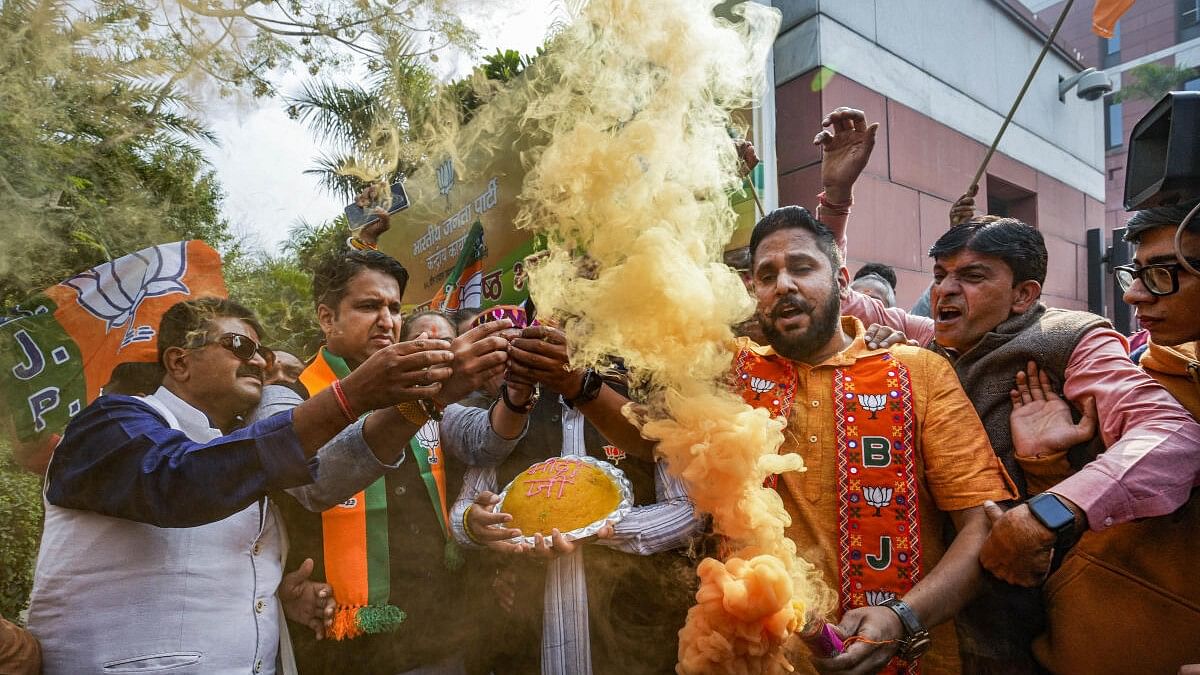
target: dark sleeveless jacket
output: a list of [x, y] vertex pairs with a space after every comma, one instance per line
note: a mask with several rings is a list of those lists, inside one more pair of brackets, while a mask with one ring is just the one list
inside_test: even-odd
[[[1066, 369], [1074, 349], [1085, 334], [1094, 329], [1112, 327], [1106, 319], [1086, 312], [1046, 308], [1041, 302], [1023, 314], [1011, 317], [986, 335], [975, 345], [959, 356], [935, 344], [933, 348], [951, 361], [962, 385], [984, 425], [994, 450], [1015, 482], [1023, 498], [1028, 497], [1024, 473], [1014, 456], [1009, 419], [1012, 408], [1010, 395], [1017, 372], [1025, 370], [1028, 361], [1034, 361], [1048, 376], [1055, 390], [1061, 393], [1066, 377]], [[1089, 454], [1085, 445], [1068, 453], [1076, 463], [1095, 456], [1095, 452]]]
[[[1088, 331], [1111, 326], [1103, 317], [1084, 312], [1049, 308], [1039, 302], [1035, 307], [1000, 324], [964, 353], [956, 354], [934, 344], [932, 348], [950, 359], [964, 389], [983, 423], [995, 452], [1016, 484], [1023, 500], [1029, 497], [1024, 474], [1015, 457], [1009, 422], [1012, 407], [1010, 393], [1014, 386], [1016, 373], [1025, 369], [1031, 359], [1047, 374], [1054, 389], [1060, 393], [1066, 378], [1066, 367], [1079, 341]], [[1044, 609], [1039, 591], [1005, 584], [989, 576], [985, 590], [955, 618], [964, 672], [1017, 674], [1037, 672], [1031, 649], [1033, 640], [1045, 627]], [[1077, 467], [1094, 457], [1103, 447], [1098, 434], [1095, 441], [1072, 448], [1067, 455]]]
[[[407, 616], [396, 632], [360, 636], [346, 641], [315, 640], [310, 629], [291, 622], [289, 627], [299, 671], [303, 674], [337, 674], [349, 672], [371, 675], [392, 675], [437, 662], [451, 655], [464, 653], [475, 639], [471, 629], [476, 613], [471, 604], [488, 591], [478, 589], [478, 554], [463, 550], [466, 564], [452, 572], [444, 562], [446, 541], [416, 460], [410, 456], [399, 467], [386, 473], [388, 544], [391, 571], [389, 603], [403, 610]], [[279, 499], [289, 537], [288, 571], [296, 568], [307, 557], [316, 562], [312, 578], [325, 579], [321, 514], [309, 512], [283, 492]], [[462, 484], [464, 468], [460, 462], [446, 456], [446, 482], [451, 503]]]
[[[585, 547], [583, 555], [588, 594], [589, 628], [593, 673], [631, 675], [673, 672], [676, 657], [677, 631], [681, 628], [695, 591], [693, 564], [684, 551], [669, 551], [647, 556], [631, 554], [594, 544]], [[517, 606], [511, 616], [498, 609], [493, 621], [498, 629], [493, 642], [497, 648], [491, 664], [496, 675], [525, 675], [539, 672], [546, 568], [529, 560], [489, 556], [499, 573], [510, 574], [516, 581]], [[559, 396], [547, 394], [540, 399], [531, 416], [527, 434], [497, 471], [498, 489], [503, 489], [513, 478], [533, 464], [561, 454], [563, 442], [562, 409]], [[628, 457], [616, 463], [632, 484], [636, 506], [656, 503], [654, 463]], [[590, 423], [585, 423], [584, 438], [588, 455], [609, 462], [603, 447], [610, 444]]]

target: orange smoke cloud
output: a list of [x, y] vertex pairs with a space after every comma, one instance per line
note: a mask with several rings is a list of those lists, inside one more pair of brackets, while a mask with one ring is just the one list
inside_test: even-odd
[[[784, 535], [789, 518], [777, 493], [762, 486], [767, 475], [804, 469], [798, 454], [778, 455], [784, 423], [747, 405], [723, 384], [731, 366], [732, 325], [749, 317], [754, 305], [737, 275], [718, 261], [736, 222], [727, 193], [739, 185], [736, 156], [727, 129], [731, 111], [753, 103], [780, 20], [778, 11], [752, 3], [739, 4], [732, 19], [714, 16], [715, 0], [592, 0], [575, 23], [562, 33], [517, 90], [525, 101], [499, 100], [495, 111], [521, 110], [519, 125], [542, 143], [527, 155], [518, 225], [546, 235], [550, 255], [531, 273], [532, 294], [541, 314], [564, 318], [577, 366], [599, 362], [606, 354], [619, 354], [652, 396], [641, 418], [643, 435], [658, 442], [658, 452], [687, 484], [698, 511], [709, 513], [730, 554], [726, 563], [708, 558], [700, 566], [701, 589], [681, 636], [679, 673], [770, 673], [791, 671], [781, 646], [799, 628], [808, 606], [826, 599], [812, 566], [797, 557], [795, 544]], [[578, 274], [578, 253], [587, 252], [594, 274]], [[473, 123], [484, 129], [495, 127], [486, 117]]]

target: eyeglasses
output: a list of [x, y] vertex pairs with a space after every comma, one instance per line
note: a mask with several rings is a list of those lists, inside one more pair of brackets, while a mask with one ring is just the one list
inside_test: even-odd
[[[1157, 296], [1166, 296], [1176, 293], [1179, 289], [1179, 271], [1184, 267], [1178, 262], [1158, 263], [1137, 267], [1133, 265], [1120, 266], [1113, 268], [1113, 273], [1122, 291], [1128, 291], [1132, 285], [1135, 278], [1140, 279], [1150, 294]], [[1200, 266], [1200, 259], [1187, 258], [1188, 262], [1194, 267]]]
[[189, 345], [189, 349], [197, 349], [212, 343], [216, 343], [233, 353], [235, 357], [246, 362], [251, 361], [256, 353], [262, 357], [266, 363], [266, 368], [270, 369], [274, 364], [276, 359], [275, 353], [270, 349], [260, 344], [248, 336], [237, 333], [229, 332], [212, 339]]

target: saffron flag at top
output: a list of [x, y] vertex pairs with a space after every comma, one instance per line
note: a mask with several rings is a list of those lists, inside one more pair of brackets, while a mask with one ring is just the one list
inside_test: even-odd
[[36, 442], [62, 430], [71, 417], [96, 398], [118, 364], [129, 362], [156, 362], [158, 325], [164, 311], [181, 300], [205, 296], [227, 297], [219, 254], [201, 241], [183, 241], [150, 247], [91, 268], [45, 290], [0, 318], [0, 393], [18, 440], [23, 443]]
[[1131, 8], [1135, 0], [1096, 0], [1093, 13], [1093, 31], [1102, 38], [1113, 38], [1116, 24], [1124, 13]]

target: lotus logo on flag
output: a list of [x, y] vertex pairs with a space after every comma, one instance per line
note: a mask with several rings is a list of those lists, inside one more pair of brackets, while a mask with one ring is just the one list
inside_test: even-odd
[[187, 266], [186, 241], [152, 247], [98, 266], [64, 281], [64, 285], [76, 290], [78, 305], [91, 315], [105, 322], [105, 332], [124, 326], [126, 330], [120, 346], [121, 350], [132, 343], [152, 341], [157, 333], [151, 325], [137, 325], [137, 311], [146, 299], [174, 294], [188, 295], [190, 291], [183, 281]]

